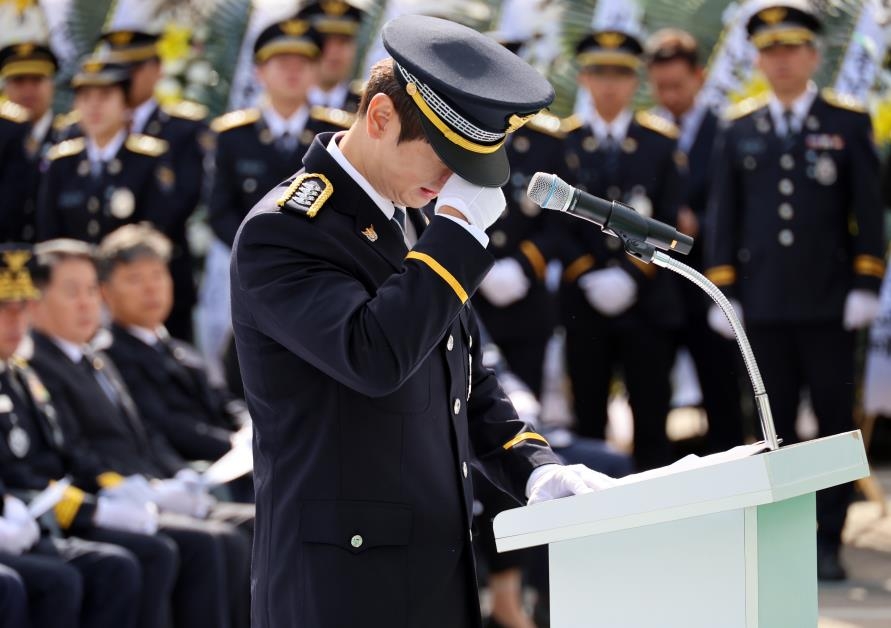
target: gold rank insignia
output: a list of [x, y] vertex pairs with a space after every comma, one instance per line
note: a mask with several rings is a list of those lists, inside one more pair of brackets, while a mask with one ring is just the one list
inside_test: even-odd
[[362, 234], [371, 242], [375, 242], [378, 238], [378, 236], [373, 225], [370, 225], [361, 231]]
[[317, 173], [303, 173], [294, 179], [277, 203], [280, 208], [287, 208], [303, 214], [310, 218], [315, 217], [319, 210], [332, 194], [334, 190], [330, 181], [325, 175]]
[[604, 48], [616, 49], [625, 42], [626, 38], [624, 34], [616, 32], [605, 32], [597, 35], [595, 38], [598, 44]]
[[0, 268], [0, 300], [29, 300], [39, 298], [40, 294], [33, 284], [27, 264], [33, 254], [27, 249], [15, 250], [2, 251], [3, 264]]

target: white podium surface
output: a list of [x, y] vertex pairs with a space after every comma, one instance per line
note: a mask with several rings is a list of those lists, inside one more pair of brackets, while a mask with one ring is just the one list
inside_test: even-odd
[[869, 470], [859, 430], [740, 458], [729, 455], [700, 459], [696, 469], [689, 462], [628, 478], [622, 485], [595, 493], [545, 502], [500, 513], [493, 524], [499, 551], [550, 544], [551, 618], [553, 628], [622, 627], [657, 628], [793, 628], [817, 625], [815, 491], [868, 476]]

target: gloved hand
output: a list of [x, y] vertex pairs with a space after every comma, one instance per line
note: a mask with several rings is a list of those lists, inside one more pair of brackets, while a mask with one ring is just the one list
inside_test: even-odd
[[591, 306], [605, 316], [616, 316], [624, 312], [635, 303], [637, 295], [637, 285], [633, 278], [623, 269], [616, 267], [590, 272], [580, 277], [578, 282]]
[[[737, 338], [731, 326], [729, 321], [721, 309], [717, 304], [712, 304], [707, 315], [707, 321], [712, 330], [725, 338], [732, 340]], [[741, 305], [736, 299], [730, 299], [730, 302], [740, 321], [743, 321], [743, 313]]]
[[196, 483], [190, 482], [175, 478], [161, 480], [153, 480], [152, 485], [154, 496], [153, 501], [163, 510], [191, 516], [201, 519], [206, 518], [212, 506], [216, 503], [216, 499], [203, 488]]
[[116, 499], [100, 496], [97, 501], [97, 506], [93, 519], [95, 524], [100, 527], [145, 534], [154, 534], [158, 528], [158, 507], [152, 502], [137, 503], [124, 499]]
[[470, 224], [484, 230], [491, 226], [500, 217], [506, 206], [506, 201], [501, 188], [490, 188], [477, 186], [467, 181], [456, 174], [452, 174], [440, 191], [435, 206], [437, 213], [444, 204], [451, 207], [462, 213]]
[[253, 429], [252, 422], [249, 418], [243, 426], [231, 434], [230, 441], [232, 448], [245, 447], [251, 449], [253, 437]]
[[505, 307], [521, 299], [527, 294], [530, 283], [518, 261], [512, 258], [505, 258], [497, 260], [480, 285], [479, 290], [489, 302], [497, 307]]
[[843, 325], [846, 330], [854, 330], [869, 327], [878, 315], [880, 304], [879, 297], [874, 293], [866, 290], [856, 289], [848, 293], [844, 306]]
[[4, 513], [0, 520], [0, 550], [17, 556], [30, 549], [40, 539], [40, 528], [21, 500], [11, 495], [6, 495], [4, 502]]
[[135, 504], [140, 504], [153, 501], [155, 495], [151, 486], [144, 476], [134, 474], [130, 476], [125, 477], [121, 483], [114, 487], [102, 489], [98, 494], [115, 500], [125, 500]]
[[548, 464], [537, 468], [533, 471], [527, 483], [528, 504], [574, 495], [594, 492], [617, 485], [615, 479], [593, 470], [581, 464], [567, 466], [555, 464]]

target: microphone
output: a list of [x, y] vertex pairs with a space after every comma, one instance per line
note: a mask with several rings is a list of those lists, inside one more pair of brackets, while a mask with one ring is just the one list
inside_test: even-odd
[[642, 215], [629, 205], [596, 197], [571, 186], [553, 174], [538, 172], [531, 178], [527, 190], [527, 196], [535, 203], [543, 208], [565, 212], [587, 221], [597, 224], [604, 232], [624, 240], [636, 240], [666, 251], [676, 251], [682, 254], [689, 254], [694, 241], [691, 237], [681, 233], [669, 225]]

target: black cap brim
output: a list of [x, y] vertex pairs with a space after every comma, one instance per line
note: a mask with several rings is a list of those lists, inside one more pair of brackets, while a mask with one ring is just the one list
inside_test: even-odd
[[428, 120], [420, 115], [421, 122], [427, 139], [436, 153], [449, 169], [473, 184], [485, 187], [500, 187], [507, 183], [510, 173], [510, 168], [505, 148], [502, 144], [495, 152], [484, 154], [469, 153], [449, 140]]

